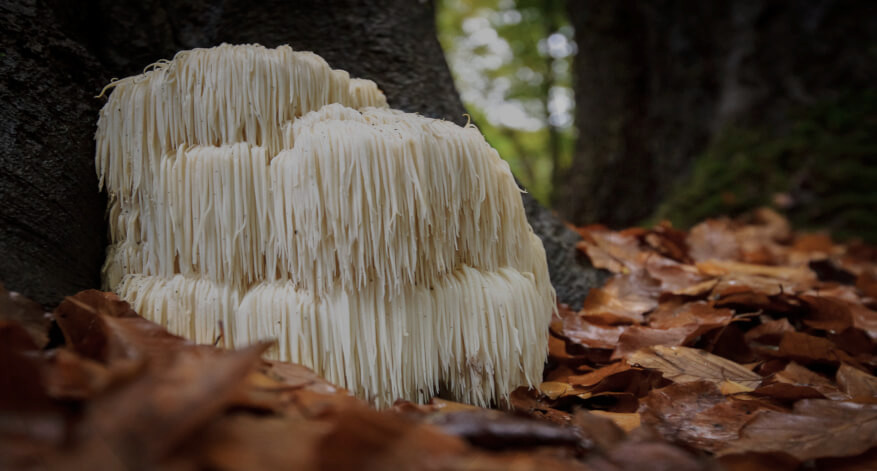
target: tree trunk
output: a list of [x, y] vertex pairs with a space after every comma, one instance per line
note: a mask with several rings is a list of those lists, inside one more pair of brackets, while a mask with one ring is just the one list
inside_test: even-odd
[[[326, 59], [332, 67], [347, 70], [352, 76], [375, 80], [394, 108], [463, 123], [465, 110], [456, 91], [434, 30], [434, 14], [431, 2], [405, 0], [375, 1], [288, 1], [200, 0], [191, 1], [125, 0], [78, 2], [29, 0], [6, 8], [3, 17], [3, 44], [0, 115], [4, 123], [0, 137], [0, 193], [3, 197], [0, 233], [0, 280], [44, 304], [52, 304], [80, 289], [97, 286], [105, 241], [104, 201], [98, 193], [93, 163], [93, 137], [98, 111], [103, 102], [92, 98], [110, 78], [135, 74], [158, 59], [170, 58], [179, 50], [229, 43], [258, 43], [271, 47], [286, 43], [298, 50], [312, 50]], [[577, 236], [526, 194], [523, 199], [532, 224], [545, 243], [551, 275], [561, 301], [578, 305], [600, 274], [577, 256], [574, 247]]]
[[569, 1], [568, 11], [575, 30], [578, 52], [574, 61], [576, 123], [579, 133], [573, 164], [556, 191], [557, 208], [569, 220], [578, 224], [597, 222], [618, 226], [632, 225], [653, 214], [658, 204], [688, 173], [693, 160], [727, 127], [741, 125], [774, 131], [789, 125], [792, 110], [835, 97], [847, 91], [872, 89], [877, 67], [873, 52], [877, 44], [877, 4], [868, 0], [739, 0], [720, 2], [693, 0], [620, 0], [616, 1]]

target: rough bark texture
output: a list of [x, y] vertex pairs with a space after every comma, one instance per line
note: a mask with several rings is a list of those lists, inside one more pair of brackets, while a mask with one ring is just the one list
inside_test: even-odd
[[573, 165], [556, 192], [558, 207], [567, 219], [576, 223], [600, 222], [616, 226], [634, 225], [650, 214], [680, 179], [685, 177], [694, 158], [730, 124], [778, 130], [788, 123], [790, 110], [833, 97], [845, 91], [872, 88], [877, 67], [873, 52], [877, 42], [877, 3], [867, 0], [738, 0], [723, 2], [692, 0], [621, 0], [617, 1], [568, 1], [568, 11], [576, 32], [578, 48], [574, 68], [579, 138]]
[[[80, 289], [97, 286], [105, 241], [104, 200], [99, 196], [93, 166], [93, 136], [98, 109], [104, 102], [92, 98], [110, 78], [138, 74], [146, 65], [185, 49], [228, 43], [290, 44], [294, 49], [311, 50], [324, 57], [333, 67], [349, 71], [354, 76], [373, 79], [385, 92], [392, 107], [464, 123], [461, 104], [435, 34], [432, 3], [412, 0], [368, 1], [291, 1], [199, 0], [187, 1], [147, 0], [96, 0], [81, 2], [24, 0], [12, 5], [1, 5], [4, 56], [0, 56], [0, 121], [0, 193], [3, 203], [0, 212], [0, 280], [44, 304], [51, 304]], [[552, 278], [561, 301], [578, 306], [600, 274], [577, 256], [573, 246], [578, 236], [526, 194], [523, 199], [534, 228], [546, 244]]]

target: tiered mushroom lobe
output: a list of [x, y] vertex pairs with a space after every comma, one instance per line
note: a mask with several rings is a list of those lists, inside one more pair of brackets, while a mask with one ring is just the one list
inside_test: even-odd
[[139, 75], [114, 82], [98, 123], [96, 165], [101, 183], [109, 193], [110, 244], [103, 273], [105, 288], [115, 290], [144, 316], [198, 342], [212, 343], [221, 337], [227, 346], [239, 347], [261, 339], [278, 338], [274, 357], [307, 365], [321, 375], [382, 407], [400, 398], [423, 402], [441, 390], [462, 401], [483, 405], [505, 397], [517, 386], [539, 384], [547, 346], [547, 328], [555, 303], [542, 245], [527, 222], [518, 188], [507, 165], [473, 125], [465, 127], [387, 108], [385, 97], [372, 81], [351, 79], [346, 72], [332, 69], [318, 55], [282, 47], [226, 46], [185, 51]]

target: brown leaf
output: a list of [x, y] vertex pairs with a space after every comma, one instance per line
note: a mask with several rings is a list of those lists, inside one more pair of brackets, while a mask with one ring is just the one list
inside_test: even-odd
[[[719, 467], [709, 458], [694, 455], [677, 446], [657, 441], [645, 441], [627, 440], [612, 449], [607, 458], [618, 468], [609, 469], [664, 471], [718, 471]], [[599, 458], [585, 462], [599, 469], [608, 469], [591, 464]]]
[[640, 248], [640, 242], [635, 232], [627, 231], [617, 232], [595, 227], [593, 228], [585, 228], [580, 232], [584, 239], [575, 246], [588, 255], [593, 265], [598, 268], [603, 268], [617, 274], [626, 274], [638, 271], [642, 268], [642, 260], [648, 253]]
[[636, 397], [642, 396], [662, 382], [661, 376], [655, 372], [633, 367], [624, 362], [616, 362], [581, 376], [572, 376], [568, 378], [569, 383], [575, 386], [577, 390], [582, 388], [586, 389], [586, 393], [577, 396], [584, 399], [590, 399], [601, 393], [628, 393]]
[[15, 292], [8, 292], [0, 282], [0, 323], [17, 323], [24, 329], [37, 348], [44, 348], [49, 340], [48, 334], [51, 322], [51, 315], [45, 312], [39, 304]]
[[731, 261], [717, 260], [707, 260], [696, 264], [697, 268], [703, 273], [710, 276], [741, 275], [749, 277], [762, 277], [766, 279], [771, 279], [790, 282], [794, 285], [809, 285], [816, 281], [815, 274], [806, 266], [793, 267], [773, 266], [744, 263]]
[[[616, 414], [600, 411], [587, 411], [579, 409], [574, 415], [572, 421], [572, 425], [577, 428], [580, 434], [586, 442], [590, 442], [599, 451], [604, 452], [613, 448], [620, 443], [626, 438], [626, 432], [614, 421], [604, 414], [617, 415]], [[634, 414], [623, 414], [626, 415], [636, 415]]]
[[838, 364], [843, 361], [850, 363], [857, 363], [850, 356], [843, 351], [838, 349], [832, 342], [824, 338], [811, 335], [799, 332], [785, 332], [782, 337], [776, 355], [783, 358], [787, 358], [805, 364], [819, 363]]
[[651, 229], [644, 237], [645, 242], [656, 251], [662, 255], [678, 262], [688, 264], [692, 263], [692, 259], [688, 256], [688, 247], [686, 241], [687, 234], [684, 231], [673, 228], [671, 224], [667, 221], [663, 221]]
[[644, 267], [650, 277], [660, 282], [660, 288], [662, 292], [677, 293], [708, 280], [696, 267], [680, 263], [672, 259], [656, 255], [645, 258]]
[[130, 306], [111, 293], [104, 293], [93, 290], [88, 290], [67, 298], [58, 306], [53, 314], [65, 338], [67, 346], [81, 355], [107, 364], [119, 360], [141, 361], [148, 357], [152, 363], [160, 362], [172, 357], [177, 350], [194, 344], [184, 338], [171, 334], [159, 325], [146, 320], [131, 311]]
[[592, 387], [594, 386], [608, 377], [619, 373], [631, 370], [631, 366], [623, 362], [616, 362], [581, 376], [572, 376], [568, 378], [569, 384], [586, 387]]
[[691, 229], [686, 240], [689, 247], [689, 254], [696, 261], [703, 261], [712, 259], [723, 260], [738, 260], [743, 255], [732, 227], [733, 223], [727, 218], [707, 220], [698, 224]]
[[446, 434], [460, 438], [477, 447], [496, 450], [500, 449], [521, 448], [550, 445], [577, 446], [579, 440], [573, 429], [559, 426], [549, 422], [511, 415], [496, 410], [478, 409], [473, 410], [440, 414], [431, 416], [428, 422], [442, 430]]
[[698, 381], [681, 384], [675, 384], [653, 391], [642, 401], [641, 413], [643, 424], [652, 426], [667, 440], [684, 442], [692, 446], [710, 451], [716, 451], [722, 449], [728, 441], [737, 439], [739, 430], [762, 405], [751, 401], [740, 401], [728, 398], [721, 393], [714, 383]]
[[510, 394], [509, 400], [509, 404], [513, 410], [522, 413], [541, 418], [557, 424], [568, 425], [571, 420], [571, 415], [567, 412], [556, 409], [546, 402], [546, 398], [537, 391], [526, 387], [519, 387]]
[[809, 398], [826, 398], [834, 400], [845, 400], [850, 398], [839, 390], [828, 379], [792, 361], [782, 370], [766, 378], [762, 386], [755, 390], [753, 394], [773, 397], [778, 399], [795, 400]]
[[726, 381], [731, 381], [752, 389], [756, 388], [762, 380], [761, 376], [734, 362], [698, 349], [679, 347], [652, 346], [635, 352], [627, 358], [628, 363], [659, 370], [666, 378], [678, 383], [683, 383], [695, 381], [707, 381], [718, 385]]
[[657, 309], [648, 316], [648, 324], [652, 327], [662, 329], [666, 329], [683, 326], [694, 325], [698, 326], [701, 333], [706, 330], [726, 325], [730, 322], [734, 313], [731, 309], [718, 309], [703, 301], [685, 303], [681, 306], [674, 309]]
[[547, 381], [540, 384], [539, 389], [540, 392], [552, 400], [571, 395], [575, 395], [585, 391], [583, 390], [578, 390], [572, 385], [566, 382]]
[[563, 322], [563, 334], [575, 343], [598, 349], [614, 349], [618, 341], [619, 337], [624, 330], [626, 326], [607, 326], [586, 321], [577, 315], [564, 317]]
[[877, 300], [877, 272], [870, 270], [866, 270], [861, 273], [856, 280], [856, 288], [860, 291], [867, 297]]
[[719, 454], [730, 454], [748, 452], [785, 452], [801, 461], [819, 458], [853, 456], [859, 455], [875, 445], [873, 437], [877, 437], [877, 405], [872, 405], [816, 399], [806, 399], [796, 402], [792, 412], [762, 411], [740, 431], [741, 439], [730, 442]]
[[65, 420], [62, 409], [53, 402], [46, 389], [41, 373], [44, 360], [31, 349], [34, 345], [31, 335], [24, 327], [17, 323], [2, 322], [0, 326], [0, 372], [0, 437], [0, 443], [7, 441], [34, 441], [60, 443], [65, 436]]
[[619, 323], [643, 323], [645, 313], [657, 307], [658, 303], [657, 299], [659, 292], [657, 283], [649, 277], [638, 275], [617, 275], [609, 280], [604, 287], [590, 290], [579, 314], [585, 317], [592, 316], [596, 317], [609, 315]]
[[77, 452], [76, 461], [83, 467], [91, 467], [108, 460], [122, 467], [141, 467], [148, 463], [157, 463], [192, 433], [217, 415], [231, 402], [247, 375], [255, 366], [267, 344], [259, 344], [237, 352], [227, 352], [209, 347], [193, 347], [176, 351], [172, 361], [166, 362], [166, 369], [151, 368], [127, 384], [91, 402], [80, 427], [87, 434]]
[[637, 428], [641, 425], [641, 417], [639, 413], [625, 413], [611, 412], [599, 410], [591, 410], [587, 412], [610, 420], [627, 433]]
[[631, 354], [644, 348], [658, 345], [669, 346], [675, 346], [682, 345], [694, 337], [698, 329], [698, 325], [690, 325], [664, 329], [639, 326], [631, 326], [626, 329], [619, 338], [617, 347], [612, 356], [613, 359], [624, 358], [628, 358]]
[[787, 332], [793, 332], [796, 330], [785, 317], [779, 319], [771, 320], [764, 322], [745, 333], [744, 337], [747, 342], [756, 342], [767, 345], [778, 345], [782, 338], [782, 335]]
[[845, 364], [842, 364], [838, 370], [836, 376], [836, 380], [841, 389], [847, 394], [854, 399], [861, 398], [873, 398], [877, 397], [877, 378], [869, 374]]
[[833, 332], [842, 332], [853, 325], [852, 313], [846, 303], [841, 300], [829, 297], [803, 295], [799, 298], [806, 303], [810, 309], [803, 322], [810, 327], [817, 329]]

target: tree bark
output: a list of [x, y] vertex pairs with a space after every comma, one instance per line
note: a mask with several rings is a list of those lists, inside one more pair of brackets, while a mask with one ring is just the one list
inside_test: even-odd
[[[0, 263], [0, 280], [44, 304], [52, 304], [80, 289], [98, 286], [105, 241], [104, 201], [98, 193], [93, 163], [95, 125], [101, 101], [92, 98], [110, 78], [137, 74], [148, 64], [172, 56], [179, 50], [229, 43], [258, 43], [271, 47], [286, 43], [298, 50], [312, 50], [326, 59], [332, 67], [347, 70], [352, 76], [375, 80], [394, 108], [463, 123], [465, 110], [456, 91], [435, 33], [432, 2], [404, 0], [263, 1], [225, 0], [168, 1], [164, 0], [96, 0], [80, 2], [26, 0], [5, 7], [2, 23], [4, 52], [0, 74], [0, 118], [4, 123], [0, 137], [0, 195], [4, 196], [0, 217], [0, 249], [6, 256]], [[523, 200], [532, 224], [545, 243], [552, 278], [560, 300], [577, 306], [601, 275], [575, 254], [576, 234], [526, 194]]]
[[873, 78], [877, 72], [873, 52], [877, 44], [877, 4], [867, 0], [738, 0], [723, 2], [692, 0], [644, 0], [586, 1], [568, 1], [568, 11], [575, 30], [578, 52], [574, 60], [576, 120], [579, 136], [572, 166], [556, 190], [556, 205], [563, 216], [577, 224], [596, 222], [617, 226], [635, 225], [652, 214], [663, 198], [687, 175], [694, 159], [728, 126], [742, 125], [771, 130], [781, 129], [790, 122], [790, 113], [799, 107], [838, 96], [846, 91], [874, 88]]

